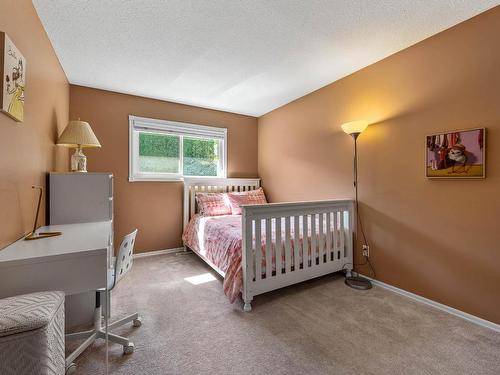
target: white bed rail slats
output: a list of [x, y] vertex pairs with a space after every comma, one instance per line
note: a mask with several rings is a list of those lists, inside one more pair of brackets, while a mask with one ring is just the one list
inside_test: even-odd
[[281, 203], [243, 206], [242, 225], [243, 252], [242, 257], [244, 310], [250, 311], [252, 298], [256, 295], [340, 270], [346, 263], [352, 263], [353, 227], [353, 200], [330, 200], [324, 201]]
[[[344, 265], [352, 263], [354, 218], [353, 200], [328, 200], [322, 201], [280, 203], [246, 206], [242, 206], [242, 258], [244, 311], [250, 311], [253, 297], [266, 292], [341, 270]], [[199, 192], [226, 192], [254, 190], [260, 188], [260, 178], [184, 178], [184, 229], [196, 211], [195, 195]], [[203, 260], [224, 277], [224, 273], [202, 255], [197, 253]]]

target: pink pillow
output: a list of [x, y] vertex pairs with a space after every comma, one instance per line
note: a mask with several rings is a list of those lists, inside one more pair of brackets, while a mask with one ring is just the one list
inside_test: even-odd
[[197, 193], [195, 197], [196, 197], [196, 202], [198, 206], [198, 212], [203, 215], [208, 216], [231, 215], [231, 207], [227, 198], [227, 193]]
[[238, 192], [228, 193], [229, 202], [231, 207], [232, 215], [242, 215], [241, 205], [247, 205], [266, 204], [267, 202], [263, 189], [259, 188], [260, 189], [243, 192]]

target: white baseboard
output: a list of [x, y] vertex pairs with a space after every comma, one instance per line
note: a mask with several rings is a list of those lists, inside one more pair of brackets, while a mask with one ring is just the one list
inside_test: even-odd
[[368, 279], [375, 285], [379, 286], [383, 288], [421, 303], [425, 304], [463, 319], [476, 324], [500, 333], [500, 325], [490, 321], [486, 320], [465, 312], [456, 309], [451, 307], [426, 298], [421, 296], [382, 282], [361, 274], [359, 275]]
[[182, 251], [184, 251], [184, 247], [178, 247], [180, 248], [176, 248], [161, 250], [151, 251], [147, 252], [135, 253], [133, 256], [134, 259], [152, 256], [169, 254], [176, 253]]

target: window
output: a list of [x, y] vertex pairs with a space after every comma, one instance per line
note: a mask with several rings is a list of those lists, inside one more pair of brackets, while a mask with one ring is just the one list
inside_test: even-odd
[[210, 177], [226, 177], [227, 129], [223, 128], [213, 127], [129, 116], [129, 181], [144, 181], [181, 180], [185, 176]]

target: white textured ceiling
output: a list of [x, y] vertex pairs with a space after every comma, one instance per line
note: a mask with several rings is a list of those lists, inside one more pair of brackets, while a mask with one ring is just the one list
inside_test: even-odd
[[259, 116], [471, 17], [499, 4], [500, 0], [264, 0], [78, 0], [32, 0], [70, 82], [75, 84], [245, 114]]

